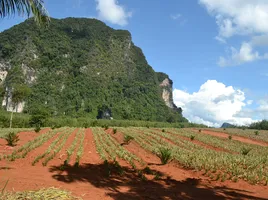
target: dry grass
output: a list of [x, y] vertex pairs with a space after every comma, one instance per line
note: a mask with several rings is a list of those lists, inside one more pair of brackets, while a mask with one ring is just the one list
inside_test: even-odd
[[55, 188], [51, 187], [53, 188], [40, 189], [42, 190], [34, 191], [29, 191], [17, 192], [13, 192], [11, 193], [7, 192], [3, 194], [0, 194], [0, 199], [3, 200], [17, 200], [21, 199], [26, 200], [79, 200], [82, 198], [78, 198], [71, 195], [70, 192], [69, 192]]

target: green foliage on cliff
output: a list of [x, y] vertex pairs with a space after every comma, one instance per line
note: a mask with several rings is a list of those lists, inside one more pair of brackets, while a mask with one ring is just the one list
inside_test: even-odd
[[32, 19], [31, 19], [8, 30], [0, 33], [0, 63], [8, 63], [12, 68], [15, 66], [21, 67], [23, 72], [23, 78], [27, 81], [27, 85], [31, 90], [31, 94], [27, 97], [24, 112], [31, 114], [39, 107], [46, 110], [51, 117], [59, 116], [82, 117], [86, 117], [94, 119], [103, 112], [102, 108], [106, 108], [111, 112], [114, 119], [154, 121], [183, 122], [187, 121], [178, 110], [174, 111], [166, 106], [162, 98], [162, 88], [158, 85], [168, 76], [162, 73], [156, 73], [148, 64], [142, 50], [134, 45], [131, 40], [131, 36], [128, 31], [118, 30], [114, 30], [98, 20], [82, 18], [67, 18], [62, 20], [52, 19], [49, 29], [38, 28]]

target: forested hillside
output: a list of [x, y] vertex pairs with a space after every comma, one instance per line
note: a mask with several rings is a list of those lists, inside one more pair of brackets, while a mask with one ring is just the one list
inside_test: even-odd
[[48, 29], [37, 27], [32, 18], [10, 29], [0, 33], [0, 63], [1, 101], [3, 101], [4, 109], [9, 109], [14, 105], [17, 109], [29, 114], [33, 113], [37, 110], [43, 110], [51, 116], [64, 116], [98, 118], [112, 117], [116, 119], [120, 119], [176, 122], [187, 121], [182, 115], [182, 111], [174, 105], [172, 97], [172, 82], [165, 73], [156, 73], [147, 62], [142, 50], [134, 45], [129, 32], [122, 30], [115, 30], [107, 26], [102, 22], [94, 19], [74, 18], [67, 18], [61, 20], [53, 19]]

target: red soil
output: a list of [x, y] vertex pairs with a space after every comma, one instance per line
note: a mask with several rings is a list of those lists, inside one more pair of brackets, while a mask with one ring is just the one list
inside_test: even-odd
[[[234, 140], [239, 141], [244, 143], [257, 145], [267, 147], [268, 145], [266, 142], [260, 141], [255, 140], [243, 137], [232, 135], [232, 140]], [[228, 138], [229, 136], [230, 135], [222, 132], [217, 132], [209, 130], [202, 130], [201, 133], [210, 135], [223, 138]], [[194, 129], [193, 130], [193, 131], [198, 132], [199, 132], [198, 130]]]
[[[82, 158], [80, 167], [76, 168], [72, 166], [68, 166], [63, 169], [61, 167], [62, 161], [56, 158], [49, 162], [47, 168], [40, 165], [30, 166], [34, 158], [32, 154], [36, 155], [46, 150], [52, 140], [49, 141], [29, 154], [25, 159], [20, 159], [13, 162], [9, 162], [5, 160], [0, 161], [0, 167], [10, 167], [4, 170], [0, 168], [0, 178], [1, 176], [0, 188], [2, 188], [1, 182], [10, 179], [6, 189], [10, 191], [34, 190], [46, 187], [57, 187], [71, 191], [74, 194], [85, 199], [119, 200], [150, 199], [162, 200], [167, 199], [195, 199], [199, 200], [236, 199], [256, 199], [263, 200], [268, 198], [268, 186], [254, 186], [242, 181], [235, 183], [227, 181], [223, 182], [210, 181], [199, 173], [177, 167], [174, 162], [164, 166], [157, 165], [160, 163], [158, 158], [154, 155], [144, 150], [136, 143], [132, 141], [130, 144], [125, 146], [129, 151], [134, 153], [148, 163], [151, 169], [164, 175], [158, 180], [154, 180], [149, 175], [147, 181], [142, 181], [138, 175], [122, 163], [125, 173], [122, 175], [112, 174], [109, 178], [105, 176], [106, 168], [96, 152], [93, 136], [90, 129], [86, 129], [85, 133], [84, 148], [84, 153]], [[63, 149], [66, 149], [73, 139], [74, 134], [71, 135]], [[120, 142], [121, 138], [120, 133], [113, 135]]]
[[50, 128], [44, 128], [46, 129], [42, 129], [39, 133], [35, 133], [34, 131], [30, 132], [22, 132], [18, 133], [19, 137], [19, 141], [18, 141], [16, 146], [14, 147], [7, 146], [7, 143], [5, 139], [0, 138], [0, 154], [8, 154], [12, 152], [13, 150], [17, 149], [21, 146], [22, 146], [31, 140], [35, 139], [37, 137], [41, 134], [43, 134], [50, 130]]
[[[61, 165], [65, 163], [63, 162], [67, 159], [67, 155], [66, 150], [71, 146], [78, 131], [78, 129], [77, 129], [73, 131], [66, 141], [66, 142], [63, 147], [60, 151], [54, 158], [54, 159], [49, 162], [50, 167], [51, 165], [55, 166], [56, 165]], [[73, 156], [72, 154], [71, 158], [75, 156], [73, 152]], [[56, 148], [59, 146], [57, 145], [55, 148]], [[64, 137], [63, 135], [63, 137], [62, 140]]]

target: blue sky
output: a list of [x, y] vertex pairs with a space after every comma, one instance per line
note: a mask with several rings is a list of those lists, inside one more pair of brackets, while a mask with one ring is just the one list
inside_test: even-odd
[[[223, 1], [215, 0], [169, 0], [165, 1], [141, 0], [130, 1], [120, 0], [47, 0], [45, 5], [51, 17], [57, 18], [74, 17], [94, 17], [103, 21], [108, 25], [116, 29], [126, 29], [131, 32], [134, 43], [142, 49], [149, 63], [155, 70], [167, 73], [174, 82], [174, 95], [175, 103], [183, 108], [184, 114], [189, 120], [213, 126], [217, 126], [226, 121], [238, 124], [245, 124], [268, 117], [268, 100], [267, 95], [268, 71], [267, 67], [268, 51], [268, 2], [264, 0], [227, 0]], [[24, 20], [16, 16], [15, 18], [0, 20], [0, 32]]]

